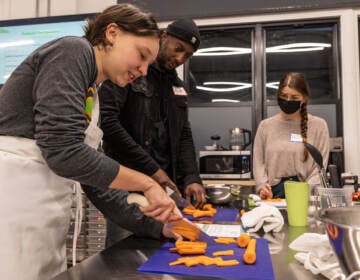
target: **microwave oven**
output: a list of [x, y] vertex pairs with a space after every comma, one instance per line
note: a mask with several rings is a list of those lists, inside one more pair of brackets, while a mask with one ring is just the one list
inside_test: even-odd
[[200, 177], [203, 179], [251, 179], [251, 151], [245, 150], [217, 150], [213, 151], [199, 151], [199, 165]]

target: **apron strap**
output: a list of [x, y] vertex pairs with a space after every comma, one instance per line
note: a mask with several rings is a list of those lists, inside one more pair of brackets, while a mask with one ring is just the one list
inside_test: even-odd
[[82, 206], [83, 208], [82, 201], [82, 193], [81, 186], [79, 182], [75, 182], [74, 186], [75, 190], [76, 202], [76, 206], [75, 221], [73, 238], [72, 251], [72, 265], [75, 266], [76, 264], [76, 255], [77, 243], [78, 237], [81, 231], [81, 226], [83, 214]]

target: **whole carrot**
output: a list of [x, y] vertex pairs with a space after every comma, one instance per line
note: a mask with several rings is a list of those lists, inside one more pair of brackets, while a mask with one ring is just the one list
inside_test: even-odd
[[247, 248], [244, 253], [243, 258], [244, 262], [247, 264], [254, 264], [256, 260], [256, 239], [251, 239], [247, 247]]

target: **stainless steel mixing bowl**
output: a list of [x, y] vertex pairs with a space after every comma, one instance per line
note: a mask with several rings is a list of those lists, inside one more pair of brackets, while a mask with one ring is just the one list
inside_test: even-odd
[[341, 267], [344, 273], [348, 275], [355, 271], [360, 271], [360, 206], [352, 206], [350, 207], [341, 207], [322, 209], [319, 214], [319, 219], [325, 223], [326, 229], [331, 245], [337, 256]]
[[205, 185], [205, 189], [206, 193], [207, 201], [214, 204], [226, 204], [232, 201], [231, 189], [230, 186], [225, 185], [221, 184], [214, 184], [212, 185], [208, 184], [210, 185]]

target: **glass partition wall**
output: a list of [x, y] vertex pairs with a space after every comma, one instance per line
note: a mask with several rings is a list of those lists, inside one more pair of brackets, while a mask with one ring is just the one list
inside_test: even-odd
[[276, 93], [278, 82], [282, 75], [287, 72], [292, 71], [301, 72], [305, 74], [309, 83], [311, 92], [310, 93], [309, 112], [321, 117], [327, 121], [331, 137], [342, 136], [341, 125], [340, 99], [341, 100], [338, 76], [337, 24], [327, 23], [329, 24], [310, 24], [297, 26], [271, 27], [265, 28], [266, 50], [266, 80], [264, 94], [265, 117], [275, 115], [279, 110], [276, 100]]
[[211, 144], [210, 136], [215, 135], [220, 135], [220, 145], [226, 150], [229, 146], [229, 129], [233, 127], [240, 127], [252, 130], [253, 100], [253, 77], [252, 73], [253, 63], [253, 54], [252, 49], [254, 33], [253, 28], [241, 27], [228, 27], [226, 28], [214, 28], [201, 30], [201, 47], [193, 56], [185, 66], [185, 79], [190, 91], [190, 120], [192, 125], [194, 141], [196, 146], [196, 151], [203, 150], [203, 146]]
[[210, 137], [215, 134], [221, 136], [220, 143], [225, 149], [229, 147], [229, 129], [233, 127], [239, 127], [251, 130], [254, 138], [258, 124], [261, 120], [279, 112], [276, 100], [276, 92], [279, 79], [287, 72], [303, 72], [307, 76], [311, 89], [309, 112], [324, 118], [328, 124], [331, 137], [342, 136], [342, 130], [341, 97], [339, 84], [338, 45], [338, 24], [336, 20], [327, 20], [320, 22], [293, 22], [249, 25], [245, 26], [208, 27], [201, 29], [201, 44], [199, 49], [185, 66], [185, 81], [189, 88], [190, 115], [195, 143], [197, 151], [203, 150], [203, 146], [211, 144]]

